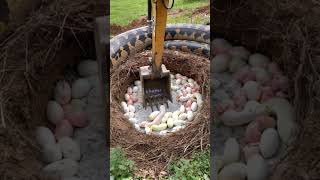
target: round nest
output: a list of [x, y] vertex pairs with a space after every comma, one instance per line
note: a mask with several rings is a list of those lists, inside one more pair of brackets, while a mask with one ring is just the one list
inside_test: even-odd
[[164, 58], [163, 62], [169, 71], [179, 73], [194, 79], [201, 87], [200, 93], [202, 93], [204, 101], [204, 105], [192, 122], [185, 128], [170, 135], [164, 136], [147, 135], [137, 131], [134, 127], [123, 115], [120, 104], [124, 99], [123, 95], [126, 91], [129, 85], [139, 78], [139, 74], [138, 70], [140, 66], [146, 66], [148, 61], [148, 57], [151, 57], [151, 52], [149, 51], [136, 54], [127, 61], [123, 63], [117, 68], [112, 69], [111, 74], [111, 94], [112, 100], [111, 107], [110, 134], [111, 138], [110, 142], [112, 147], [120, 146], [125, 149], [129, 158], [135, 161], [139, 167], [144, 171], [136, 173], [147, 173], [152, 176], [152, 174], [156, 175], [165, 169], [170, 161], [178, 158], [190, 156], [193, 152], [209, 148], [209, 114], [210, 110], [209, 101], [209, 59], [191, 54], [168, 50], [164, 51]]
[[320, 65], [319, 61], [320, 35], [320, 23], [319, 19], [320, 5], [318, 1], [300, 1], [296, 0], [288, 1], [268, 1], [264, 0], [259, 2], [251, 0], [247, 1], [228, 1], [219, 1], [213, 4], [211, 12], [216, 15], [212, 25], [215, 32], [228, 40], [239, 43], [248, 48], [253, 52], [258, 51], [266, 55], [279, 64], [287, 77], [290, 77], [291, 85], [289, 95], [293, 97], [292, 102], [294, 104], [296, 120], [299, 126], [298, 133], [295, 140], [290, 146], [287, 154], [281, 161], [275, 169], [274, 176], [270, 179], [290, 179], [294, 180], [309, 179], [320, 179], [320, 150], [320, 135], [319, 133], [320, 123], [319, 119], [320, 115]]

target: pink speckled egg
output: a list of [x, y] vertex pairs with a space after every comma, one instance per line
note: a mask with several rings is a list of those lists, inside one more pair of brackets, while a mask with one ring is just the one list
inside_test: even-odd
[[67, 115], [66, 118], [70, 123], [72, 125], [76, 127], [81, 127], [79, 128], [85, 127], [89, 125], [88, 117], [87, 113], [83, 111], [78, 111], [80, 112], [73, 112]]
[[54, 132], [56, 139], [58, 140], [63, 137], [69, 137], [73, 136], [73, 128], [69, 121], [65, 119], [63, 120], [57, 124], [55, 129]]

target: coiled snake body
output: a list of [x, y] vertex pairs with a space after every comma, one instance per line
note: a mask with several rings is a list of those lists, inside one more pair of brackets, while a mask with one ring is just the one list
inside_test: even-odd
[[[209, 57], [210, 53], [210, 49], [209, 45], [210, 41], [210, 26], [206, 25], [180, 24], [169, 24], [166, 28], [165, 41], [164, 48], [168, 49], [177, 50], [194, 53], [202, 56]], [[123, 33], [116, 36], [110, 40], [110, 59], [113, 66], [119, 64], [119, 62], [124, 61], [131, 55], [135, 53], [140, 52], [145, 49], [151, 46], [152, 38], [151, 40], [152, 34], [148, 31], [148, 27], [143, 27], [135, 29]]]

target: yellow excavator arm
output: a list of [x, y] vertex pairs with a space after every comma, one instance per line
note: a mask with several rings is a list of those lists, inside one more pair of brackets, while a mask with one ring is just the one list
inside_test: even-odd
[[[152, 28], [152, 66], [146, 66], [140, 67], [140, 78], [142, 86], [143, 106], [151, 106], [151, 110], [154, 105], [159, 109], [158, 105], [166, 104], [168, 108], [168, 100], [172, 102], [171, 90], [171, 86], [170, 71], [166, 69], [165, 65], [162, 64], [164, 45], [165, 34], [167, 17], [168, 4], [169, 0], [149, 0], [148, 3], [148, 18], [149, 26], [151, 31]], [[152, 14], [150, 11], [152, 8]], [[153, 18], [151, 18], [151, 13], [152, 15]]]
[[152, 51], [153, 65], [153, 69], [156, 73], [160, 73], [161, 71], [162, 60], [164, 47], [164, 43], [165, 33], [167, 18], [167, 5], [169, 1], [170, 0], [156, 0], [154, 1], [152, 0], [152, 12], [154, 19], [154, 25], [152, 35]]

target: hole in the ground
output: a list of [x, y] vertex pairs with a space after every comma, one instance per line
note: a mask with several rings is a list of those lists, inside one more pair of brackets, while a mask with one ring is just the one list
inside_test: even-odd
[[[165, 135], [168, 133], [170, 134], [183, 128], [194, 119], [194, 118], [203, 104], [202, 96], [199, 92], [200, 87], [198, 83], [191, 78], [178, 73], [176, 74], [170, 73], [170, 82], [172, 101], [167, 101], [167, 103], [160, 103], [156, 105], [157, 102], [153, 101], [154, 106], [147, 105], [145, 108], [143, 105], [142, 85], [140, 80], [135, 80], [133, 84], [128, 87], [125, 96], [125, 101], [121, 102], [122, 109], [126, 118], [134, 125], [137, 130], [147, 134]], [[161, 85], [166, 86], [166, 83]]]

